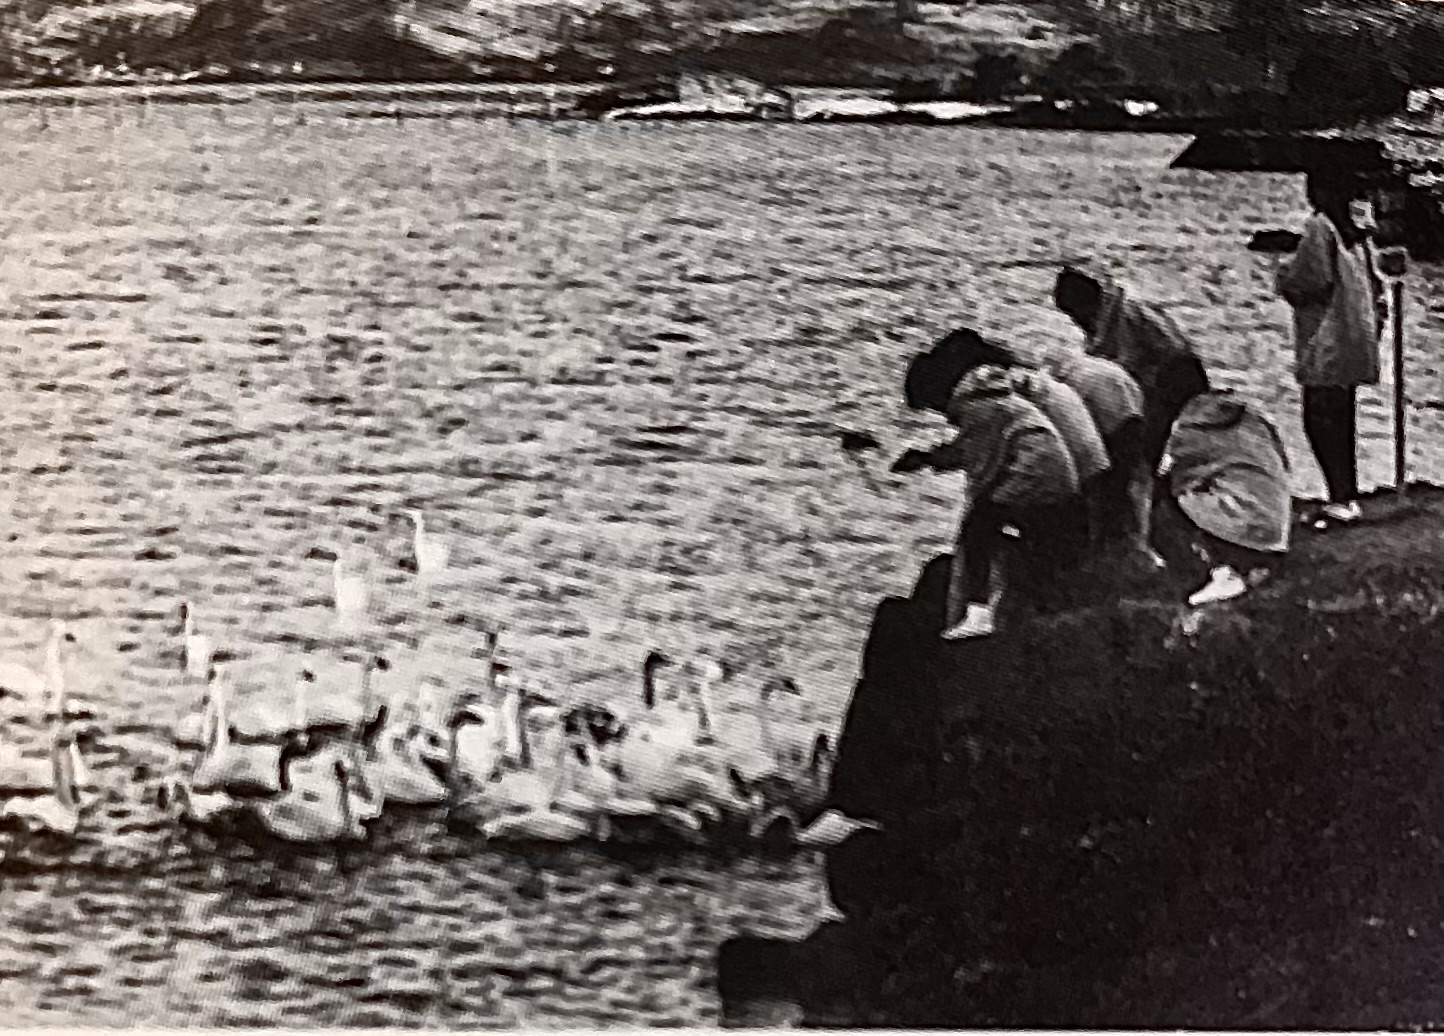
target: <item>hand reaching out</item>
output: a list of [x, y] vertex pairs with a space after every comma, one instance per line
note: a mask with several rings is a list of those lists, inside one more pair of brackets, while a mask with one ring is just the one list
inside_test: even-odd
[[927, 451], [915, 449], [909, 449], [899, 456], [890, 467], [890, 471], [894, 473], [909, 473], [921, 470], [931, 466], [931, 454]]

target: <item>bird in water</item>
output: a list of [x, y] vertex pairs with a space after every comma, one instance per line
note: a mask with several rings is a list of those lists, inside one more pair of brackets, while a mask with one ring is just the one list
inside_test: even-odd
[[350, 560], [341, 552], [337, 552], [333, 567], [333, 602], [338, 622], [344, 627], [355, 627], [365, 620], [370, 604], [370, 589], [364, 574], [353, 571]]
[[180, 614], [183, 625], [183, 650], [185, 671], [190, 680], [203, 681], [208, 679], [215, 652], [211, 638], [199, 632], [192, 607], [189, 602], [183, 602], [180, 606]]
[[43, 651], [43, 661], [39, 670], [15, 657], [0, 661], [0, 697], [10, 697], [33, 706], [39, 703], [48, 707], [54, 693], [52, 689], [57, 680], [63, 682], [63, 676], [61, 651], [64, 644], [75, 644], [77, 639], [64, 622], [58, 620], [51, 623]]
[[450, 545], [436, 538], [426, 527], [423, 512], [414, 509], [406, 511], [406, 515], [414, 524], [413, 541], [413, 552], [417, 575], [424, 580], [433, 579], [447, 568], [450, 560]]
[[281, 771], [281, 794], [272, 799], [258, 802], [255, 807], [256, 818], [267, 833], [283, 841], [301, 844], [333, 843], [366, 840], [367, 831], [355, 808], [357, 797], [355, 792], [356, 776], [351, 760], [341, 758], [319, 762], [315, 760], [287, 760]]
[[50, 757], [51, 775], [45, 788], [9, 797], [0, 808], [0, 823], [13, 823], [32, 833], [45, 832], [74, 837], [80, 824], [82, 804], [82, 787], [77, 774], [79, 751], [72, 735], [57, 727], [53, 737]]

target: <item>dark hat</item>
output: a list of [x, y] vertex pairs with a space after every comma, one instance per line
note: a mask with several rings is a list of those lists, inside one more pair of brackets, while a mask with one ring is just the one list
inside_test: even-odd
[[991, 365], [1006, 367], [1016, 365], [1015, 358], [1005, 349], [985, 339], [973, 328], [959, 328], [946, 335], [927, 351], [916, 356], [909, 366], [903, 390], [909, 408], [939, 411], [944, 409], [960, 379], [976, 367]]

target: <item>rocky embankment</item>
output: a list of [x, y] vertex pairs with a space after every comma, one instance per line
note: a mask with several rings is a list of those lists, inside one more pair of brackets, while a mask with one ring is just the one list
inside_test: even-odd
[[785, 993], [816, 1019], [839, 1024], [1331, 1028], [1438, 1025], [1444, 1017], [1431, 970], [1444, 944], [1444, 753], [1444, 491], [1418, 486], [1403, 502], [1389, 495], [1373, 502], [1367, 523], [1321, 535], [1302, 533], [1283, 575], [1241, 600], [1194, 612], [1183, 607], [1180, 578], [1131, 582], [1085, 572], [1067, 601], [993, 639], [945, 646], [937, 640], [946, 558], [927, 565], [912, 596], [880, 605], [842, 741], [832, 797], [849, 812], [883, 820], [885, 834], [862, 833], [832, 855], [827, 868], [835, 902], [849, 920], [823, 929], [803, 947], [730, 947], [723, 960], [723, 994], [739, 1003], [761, 956], [800, 977]]

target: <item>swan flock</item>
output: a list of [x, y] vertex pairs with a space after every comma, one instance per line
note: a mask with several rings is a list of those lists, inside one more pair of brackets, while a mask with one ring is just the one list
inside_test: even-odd
[[[834, 745], [821, 730], [800, 735], [777, 714], [803, 695], [794, 679], [775, 675], [750, 688], [728, 664], [704, 654], [681, 662], [653, 649], [640, 660], [636, 688], [607, 703], [536, 691], [501, 655], [497, 631], [480, 632], [465, 674], [449, 681], [389, 679], [395, 668], [382, 653], [342, 660], [308, 656], [261, 680], [242, 674], [206, 632], [192, 602], [179, 605], [182, 678], [193, 687], [193, 708], [169, 730], [176, 761], [155, 792], [155, 805], [169, 821], [189, 827], [310, 845], [366, 842], [374, 822], [390, 811], [433, 812], [448, 823], [496, 842], [545, 843], [602, 842], [827, 849], [876, 824], [826, 807]], [[99, 792], [84, 758], [83, 744], [100, 734], [92, 705], [69, 696], [63, 656], [78, 640], [64, 621], [51, 623], [40, 666], [0, 661], [0, 705], [19, 703], [28, 723], [40, 723], [47, 752], [27, 755], [0, 730], [0, 824], [34, 834], [77, 837]], [[364, 624], [371, 595], [365, 578], [338, 553], [333, 568], [333, 605], [339, 626], [354, 629]], [[435, 581], [449, 563], [449, 548], [426, 529], [420, 512], [411, 510], [417, 582]]]

